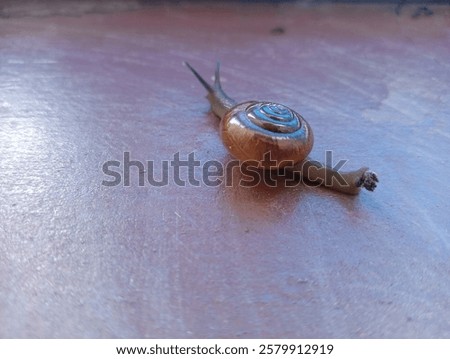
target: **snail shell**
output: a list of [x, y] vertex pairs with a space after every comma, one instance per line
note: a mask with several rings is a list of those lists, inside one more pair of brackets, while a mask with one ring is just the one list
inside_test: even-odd
[[[303, 161], [311, 151], [313, 146], [313, 134], [310, 126], [300, 114], [283, 105], [271, 102], [263, 102], [249, 101], [237, 105], [226, 112], [221, 121], [220, 132], [224, 144], [235, 157], [242, 161], [257, 161], [260, 168], [280, 168]], [[265, 160], [270, 152], [270, 159], [277, 162], [269, 163]]]

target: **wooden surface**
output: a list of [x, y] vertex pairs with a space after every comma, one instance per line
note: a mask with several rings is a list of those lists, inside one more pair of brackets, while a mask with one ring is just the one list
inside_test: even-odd
[[[450, 8], [430, 5], [433, 15], [413, 16], [418, 5], [407, 5], [396, 15], [395, 4], [369, 5], [238, 4], [171, 4], [148, 6], [132, 2], [128, 10], [111, 5], [95, 7], [57, 4], [40, 7], [34, 2], [28, 7], [9, 3], [1, 8], [0, 39], [0, 337], [75, 338], [214, 338], [318, 337], [323, 338], [450, 338], [449, 142], [450, 138]], [[210, 80], [216, 59], [222, 62], [224, 89], [237, 100], [266, 99], [283, 103], [299, 111], [311, 123], [315, 136], [314, 156], [322, 160], [326, 150], [334, 150], [334, 160], [348, 159], [347, 170], [367, 165], [380, 175], [378, 190], [353, 197], [301, 185], [294, 188], [177, 186], [172, 181], [167, 187], [138, 186], [136, 172], [131, 186], [103, 187], [102, 163], [122, 159], [125, 150], [136, 160], [170, 160], [177, 151], [184, 158], [192, 151], [202, 163], [212, 159], [224, 162], [231, 160], [218, 135], [218, 120], [209, 112], [204, 90], [181, 62], [187, 60]]]

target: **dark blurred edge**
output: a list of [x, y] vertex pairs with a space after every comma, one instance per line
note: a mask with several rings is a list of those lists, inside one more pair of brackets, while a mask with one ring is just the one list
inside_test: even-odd
[[14, 0], [0, 0], [0, 19], [28, 17], [69, 16], [75, 17], [94, 13], [98, 14], [125, 11], [132, 11], [155, 6], [168, 5], [172, 6], [185, 5], [191, 3], [195, 3], [209, 5], [223, 4], [227, 3], [236, 4], [271, 4], [276, 5], [286, 3], [294, 3], [301, 4], [305, 6], [318, 6], [330, 4], [391, 4], [397, 7], [395, 11], [398, 16], [402, 7], [410, 5], [422, 7], [421, 13], [428, 15], [434, 13], [426, 7], [432, 5], [450, 5], [450, 0], [432, 0], [428, 1], [420, 0], [379, 0], [375, 1], [371, 0], [218, 0], [214, 1], [202, 0], [24, 0], [20, 1]]

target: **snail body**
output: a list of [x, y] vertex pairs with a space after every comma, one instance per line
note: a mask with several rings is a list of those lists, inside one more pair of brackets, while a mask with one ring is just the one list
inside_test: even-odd
[[[376, 174], [364, 167], [356, 171], [348, 172], [339, 172], [307, 157], [313, 148], [314, 138], [312, 129], [306, 120], [295, 111], [284, 105], [272, 102], [247, 101], [239, 104], [223, 91], [220, 81], [219, 62], [216, 68], [214, 85], [209, 85], [190, 64], [185, 63], [208, 92], [207, 97], [211, 105], [212, 112], [221, 119], [220, 130], [222, 141], [234, 157], [242, 161], [251, 161], [261, 168], [270, 169], [286, 168], [296, 172], [300, 172], [303, 177], [311, 181], [311, 174], [315, 180], [335, 190], [350, 194], [357, 194], [363, 186], [366, 190], [373, 191], [378, 181]], [[334, 175], [340, 177], [343, 181], [332, 181], [328, 185], [326, 179]], [[270, 161], [266, 161], [269, 154]]]

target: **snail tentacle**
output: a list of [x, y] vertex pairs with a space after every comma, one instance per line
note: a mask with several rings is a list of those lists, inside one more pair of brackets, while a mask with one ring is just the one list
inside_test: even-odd
[[207, 98], [211, 105], [211, 109], [213, 113], [221, 119], [230, 109], [237, 105], [237, 102], [231, 98], [223, 91], [220, 80], [220, 64], [218, 61], [216, 67], [214, 84], [210, 85], [188, 62], [183, 63], [187, 66], [199, 81], [208, 92]]

